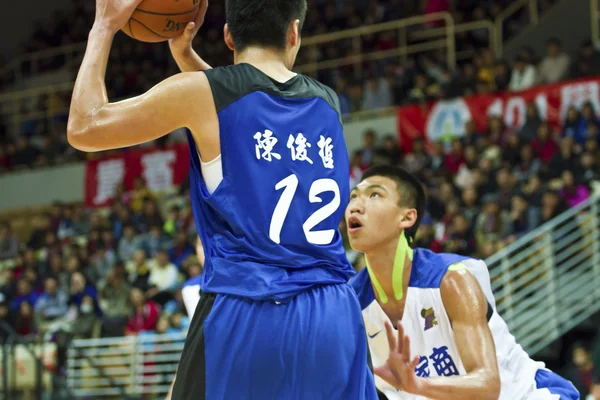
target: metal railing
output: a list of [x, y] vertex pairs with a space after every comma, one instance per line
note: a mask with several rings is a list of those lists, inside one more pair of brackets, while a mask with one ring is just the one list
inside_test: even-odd
[[[398, 57], [405, 60], [407, 55], [435, 50], [446, 50], [446, 58], [447, 66], [452, 70], [456, 67], [455, 48], [455, 26], [452, 14], [445, 12], [428, 14], [346, 30], [310, 37], [303, 39], [302, 45], [305, 51], [312, 47], [324, 44], [331, 45], [339, 41], [351, 42], [353, 55], [324, 61], [314, 61], [298, 66], [296, 70], [302, 73], [313, 73], [318, 71], [352, 65], [355, 76], [359, 77], [362, 71], [363, 61], [376, 61], [394, 57]], [[416, 26], [422, 26], [435, 22], [443, 22], [442, 36], [426, 42], [413, 44], [409, 44], [407, 29]], [[378, 51], [373, 51], [363, 48], [362, 38], [367, 35], [391, 31], [397, 35], [398, 45], [393, 49]]]
[[176, 371], [185, 339], [185, 332], [176, 334], [131, 336], [115, 338], [73, 340], [67, 354], [67, 384], [72, 394], [77, 398], [86, 397], [118, 396], [125, 399], [142, 395], [164, 396], [168, 391]]
[[498, 57], [502, 55], [504, 40], [504, 28], [503, 26], [506, 20], [525, 9], [528, 9], [529, 21], [530, 25], [534, 26], [538, 24], [539, 20], [538, 0], [515, 0], [505, 9], [497, 17], [494, 22], [495, 27], [494, 32], [494, 45], [493, 47]]
[[565, 333], [588, 318], [600, 309], [600, 196], [595, 195], [583, 203], [567, 211], [516, 241], [486, 260], [489, 269], [499, 314], [504, 318], [517, 340], [530, 354], [534, 354], [544, 348]]
[[0, 78], [8, 79], [16, 83], [21, 82], [27, 76], [31, 76], [37, 74], [45, 65], [58, 61], [60, 65], [67, 65], [78, 60], [82, 57], [86, 47], [86, 41], [78, 43], [51, 48], [30, 53], [23, 54], [15, 58], [1, 68], [0, 69]]
[[[9, 132], [16, 136], [22, 133], [32, 135], [39, 124], [43, 124], [44, 131], [51, 131], [55, 124], [59, 122], [59, 119], [65, 120], [68, 114], [70, 98], [74, 84], [73, 82], [65, 83], [0, 94], [0, 118]], [[22, 124], [28, 124], [31, 126], [25, 126]]]

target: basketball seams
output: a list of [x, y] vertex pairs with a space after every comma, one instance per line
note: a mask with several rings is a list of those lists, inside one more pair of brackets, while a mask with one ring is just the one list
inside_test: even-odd
[[155, 12], [139, 9], [134, 10], [143, 13], [154, 15], [171, 16], [185, 15], [190, 13], [197, 12], [199, 7], [198, 6], [188, 11], [187, 11], [176, 13], [165, 13]]
[[[132, 20], [136, 22], [143, 27], [152, 33], [162, 38], [169, 39], [173, 38], [171, 37], [165, 36], [160, 34], [156, 32], [152, 29], [139, 20], [135, 18], [131, 17], [130, 20], [130, 21]], [[132, 32], [132, 36], [133, 34], [133, 30], [131, 30]]]
[[131, 17], [128, 22], [128, 25], [130, 33], [133, 39], [134, 38], [135, 40], [135, 35], [131, 26]]

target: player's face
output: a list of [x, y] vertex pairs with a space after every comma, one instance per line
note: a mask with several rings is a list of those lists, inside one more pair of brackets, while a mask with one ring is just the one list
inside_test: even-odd
[[403, 229], [404, 214], [409, 210], [399, 206], [399, 196], [396, 184], [393, 180], [385, 177], [374, 176], [367, 179], [358, 184], [352, 191], [350, 195], [350, 201], [345, 212], [345, 216], [351, 247], [356, 250], [367, 253], [391, 242], [397, 243], [398, 238]]

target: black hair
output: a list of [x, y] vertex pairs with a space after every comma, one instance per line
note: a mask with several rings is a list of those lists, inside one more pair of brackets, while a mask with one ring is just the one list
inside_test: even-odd
[[287, 34], [290, 23], [296, 19], [300, 19], [300, 30], [306, 17], [307, 5], [306, 0], [226, 0], [226, 18], [229, 30], [232, 36], [235, 47], [238, 52], [250, 46], [258, 46], [264, 48], [271, 48], [282, 50], [286, 48]]
[[361, 182], [373, 176], [379, 176], [388, 178], [392, 180], [396, 183], [398, 192], [400, 196], [400, 200], [399, 205], [404, 207], [415, 208], [417, 212], [417, 220], [413, 226], [405, 230], [406, 237], [410, 240], [414, 240], [418, 229], [425, 213], [427, 198], [423, 184], [413, 174], [402, 168], [389, 165], [370, 167], [361, 177]]

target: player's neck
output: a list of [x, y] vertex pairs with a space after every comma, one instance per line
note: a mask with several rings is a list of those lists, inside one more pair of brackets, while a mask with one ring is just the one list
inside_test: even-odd
[[412, 250], [408, 245], [403, 232], [399, 241], [393, 240], [376, 249], [365, 254], [374, 291], [377, 299], [380, 303], [385, 304], [389, 302], [402, 301], [405, 299], [412, 268]]
[[296, 75], [291, 69], [292, 65], [286, 60], [286, 56], [283, 52], [267, 48], [249, 47], [234, 55], [235, 61], [234, 59], [235, 64], [245, 63], [250, 64], [275, 80], [281, 82], [285, 82]]

